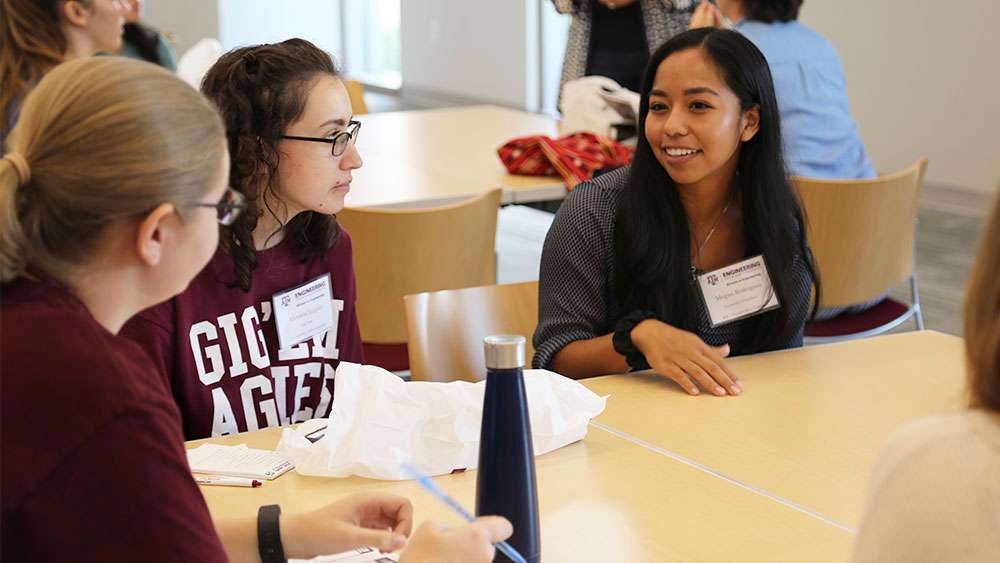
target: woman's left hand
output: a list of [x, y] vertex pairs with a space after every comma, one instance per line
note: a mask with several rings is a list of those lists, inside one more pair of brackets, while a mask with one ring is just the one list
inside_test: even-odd
[[696, 8], [693, 14], [689, 25], [689, 29], [705, 27], [715, 27], [721, 29], [726, 29], [725, 19], [718, 7], [706, 0], [703, 0]]
[[657, 372], [675, 381], [690, 395], [699, 395], [698, 385], [717, 396], [738, 395], [742, 392], [742, 384], [723, 359], [729, 354], [729, 345], [709, 346], [697, 334], [677, 328], [656, 319], [647, 319], [636, 325], [631, 332], [632, 342], [643, 355], [651, 368]]
[[413, 509], [409, 499], [391, 494], [370, 491], [364, 491], [343, 498], [322, 508], [311, 512], [282, 515], [279, 526], [285, 555], [290, 558], [306, 559], [321, 555], [346, 551], [363, 547], [373, 547], [385, 552], [393, 551], [403, 548], [413, 527]]

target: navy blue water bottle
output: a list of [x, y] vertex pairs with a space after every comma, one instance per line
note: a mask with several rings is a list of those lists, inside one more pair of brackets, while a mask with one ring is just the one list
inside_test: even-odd
[[[495, 335], [484, 338], [487, 374], [484, 399], [478, 467], [476, 501], [476, 515], [504, 515], [513, 525], [513, 534], [508, 541], [529, 563], [538, 563], [540, 559], [540, 532], [532, 436], [522, 368], [525, 358], [525, 337], [517, 335]], [[494, 561], [506, 562], [511, 560], [498, 551]]]

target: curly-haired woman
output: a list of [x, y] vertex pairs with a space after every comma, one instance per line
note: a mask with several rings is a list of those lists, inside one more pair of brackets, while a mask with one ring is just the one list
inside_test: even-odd
[[249, 431], [328, 416], [332, 397], [334, 371], [340, 361], [362, 362], [363, 354], [355, 307], [355, 284], [350, 237], [338, 224], [334, 214], [341, 210], [350, 187], [352, 171], [363, 164], [353, 142], [361, 125], [353, 119], [349, 98], [329, 55], [304, 39], [292, 39], [280, 43], [240, 48], [223, 56], [207, 73], [201, 89], [218, 107], [226, 125], [231, 164], [230, 184], [246, 196], [250, 208], [221, 234], [219, 252], [180, 296], [140, 314], [122, 332], [145, 347], [170, 385], [183, 416], [185, 436], [190, 439]]

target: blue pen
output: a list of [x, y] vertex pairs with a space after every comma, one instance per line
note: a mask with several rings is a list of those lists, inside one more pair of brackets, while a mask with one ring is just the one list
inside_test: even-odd
[[[430, 493], [460, 514], [463, 518], [469, 522], [473, 522], [477, 519], [434, 483], [429, 476], [423, 474], [407, 462], [402, 462], [402, 469], [414, 478]], [[499, 541], [493, 545], [509, 558], [516, 563], [527, 563], [525, 559], [511, 546], [505, 541]]]

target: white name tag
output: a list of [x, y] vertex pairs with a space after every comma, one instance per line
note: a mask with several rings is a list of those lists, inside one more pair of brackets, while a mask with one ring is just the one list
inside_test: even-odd
[[702, 273], [697, 278], [713, 327], [774, 309], [780, 306], [778, 299], [773, 289], [768, 271], [762, 255], [758, 255], [740, 262], [709, 272]]
[[279, 348], [283, 350], [291, 348], [315, 336], [326, 332], [334, 327], [336, 320], [332, 302], [331, 278], [329, 272], [303, 284], [282, 292], [275, 293], [272, 297], [273, 311], [279, 343]]

